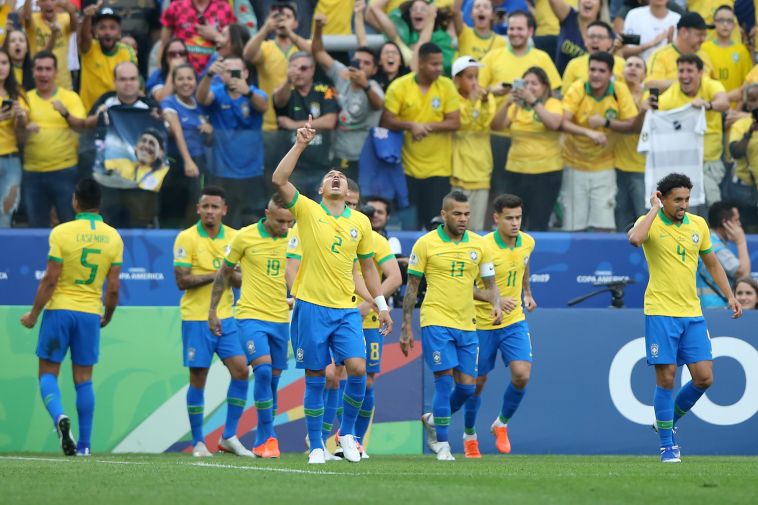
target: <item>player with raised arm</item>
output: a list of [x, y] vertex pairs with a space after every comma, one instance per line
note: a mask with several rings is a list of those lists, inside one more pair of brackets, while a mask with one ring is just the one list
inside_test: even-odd
[[[33, 328], [44, 307], [36, 352], [39, 359], [39, 387], [44, 404], [54, 423], [64, 455], [89, 456], [95, 401], [92, 379], [93, 368], [99, 357], [100, 330], [110, 322], [118, 303], [123, 247], [122, 239], [115, 229], [104, 223], [99, 213], [101, 198], [100, 186], [90, 177], [79, 181], [74, 192], [73, 205], [76, 215], [75, 220], [57, 226], [50, 232], [47, 268], [39, 286], [31, 311], [22, 316], [21, 323], [28, 328]], [[79, 427], [79, 442], [75, 442], [71, 433], [71, 420], [64, 412], [57, 380], [61, 365], [70, 347]], [[106, 285], [104, 309], [102, 297], [104, 283]]]
[[[742, 309], [733, 294], [724, 271], [712, 250], [709, 230], [706, 221], [701, 217], [687, 212], [693, 183], [683, 174], [672, 173], [658, 181], [657, 189], [650, 197], [650, 212], [639, 218], [628, 234], [629, 242], [636, 247], [642, 246], [648, 265], [650, 278], [645, 294], [644, 304], [647, 363], [655, 366], [656, 384], [654, 399], [656, 426], [659, 435], [661, 463], [680, 463], [680, 450], [674, 439], [673, 429], [677, 421], [688, 412], [713, 382], [712, 363], [712, 347], [696, 290], [696, 275], [699, 255], [722, 293], [726, 294], [733, 319], [742, 316]], [[675, 399], [673, 393], [676, 369], [686, 364], [693, 379], [680, 389]]]
[[[207, 185], [202, 191], [197, 205], [198, 223], [178, 234], [174, 246], [174, 272], [178, 288], [184, 291], [180, 304], [182, 324], [183, 362], [189, 369], [189, 384], [186, 400], [192, 436], [193, 457], [208, 457], [212, 455], [207, 448], [203, 431], [204, 407], [204, 388], [214, 352], [232, 374], [227, 396], [227, 413], [225, 427], [219, 443], [219, 449], [241, 456], [253, 457], [252, 453], [241, 444], [236, 435], [238, 423], [244, 409], [247, 397], [249, 372], [245, 355], [239, 340], [235, 321], [232, 317], [233, 293], [228, 288], [219, 299], [217, 314], [221, 328], [220, 334], [214, 334], [208, 327], [209, 308], [211, 300], [212, 284], [237, 231], [223, 224], [222, 219], [227, 211], [224, 189]], [[231, 282], [236, 287], [240, 286], [240, 275], [235, 273]]]
[[[477, 335], [479, 341], [478, 374], [475, 393], [465, 403], [464, 443], [465, 457], [470, 458], [481, 458], [474, 424], [481, 402], [481, 393], [487, 380], [487, 374], [494, 369], [499, 350], [504, 363], [511, 370], [511, 381], [505, 389], [500, 416], [492, 423], [491, 432], [495, 435], [498, 452], [508, 454], [511, 448], [507, 432], [507, 425], [517, 409], [524, 395], [531, 371], [532, 353], [529, 328], [525, 319], [524, 308], [530, 312], [536, 308], [536, 302], [532, 296], [529, 281], [529, 259], [535, 247], [535, 241], [530, 235], [521, 231], [523, 206], [521, 198], [515, 195], [502, 194], [493, 201], [496, 230], [483, 237], [492, 252], [497, 284], [503, 311], [503, 320], [498, 324], [493, 323], [489, 316], [492, 306], [485, 301], [476, 301]], [[477, 280], [477, 289], [484, 288], [482, 281]]]
[[296, 142], [279, 164], [271, 180], [298, 222], [298, 234], [303, 251], [301, 264], [295, 281], [296, 300], [291, 331], [291, 338], [298, 368], [305, 369], [304, 409], [311, 447], [308, 463], [317, 464], [326, 462], [321, 434], [324, 408], [325, 367], [331, 363], [330, 348], [336, 361], [344, 364], [349, 375], [344, 397], [346, 407], [341, 428], [341, 443], [345, 459], [352, 462], [361, 461], [355, 438], [355, 422], [364, 397], [366, 380], [365, 349], [359, 312], [355, 305], [353, 266], [356, 256], [360, 263], [372, 301], [373, 308], [377, 309], [384, 334], [391, 332], [392, 322], [374, 262], [372, 229], [367, 217], [346, 207], [347, 179], [341, 171], [331, 170], [325, 175], [319, 190], [323, 201], [319, 204], [300, 194], [289, 180], [299, 158], [316, 134], [309, 121], [305, 127], [298, 129]]
[[220, 336], [224, 333], [218, 314], [218, 303], [233, 281], [236, 264], [240, 264], [242, 272], [241, 296], [235, 314], [240, 340], [246, 355], [247, 364], [252, 366], [255, 379], [254, 386], [254, 399], [258, 417], [258, 423], [253, 451], [255, 457], [268, 458], [278, 458], [280, 454], [278, 442], [273, 430], [274, 398], [280, 375], [287, 367], [289, 335], [289, 308], [284, 274], [288, 232], [293, 224], [293, 217], [279, 195], [275, 194], [268, 203], [264, 218], [254, 224], [241, 229], [232, 240], [228, 251], [213, 283], [208, 320], [209, 327], [215, 335]]
[[424, 235], [415, 243], [409, 260], [407, 289], [403, 303], [403, 321], [400, 342], [402, 352], [407, 356], [414, 343], [411, 321], [421, 277], [426, 277], [428, 287], [421, 309], [421, 327], [424, 359], [434, 374], [435, 389], [432, 413], [424, 413], [421, 420], [427, 433], [427, 443], [440, 461], [454, 461], [448, 440], [448, 428], [452, 414], [461, 408], [476, 389], [478, 342], [476, 331], [477, 322], [472, 289], [477, 278], [481, 277], [485, 289], [477, 295], [492, 304], [490, 317], [496, 325], [502, 321], [501, 301], [496, 283], [491, 251], [482, 237], [467, 231], [470, 209], [466, 195], [459, 191], [453, 191], [443, 198], [441, 216], [445, 224]]

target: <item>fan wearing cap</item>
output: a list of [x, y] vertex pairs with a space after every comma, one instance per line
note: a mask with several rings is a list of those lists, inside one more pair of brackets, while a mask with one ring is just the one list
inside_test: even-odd
[[102, 0], [96, 4], [86, 6], [83, 11], [84, 17], [78, 33], [78, 45], [81, 57], [81, 77], [80, 96], [86, 109], [90, 109], [100, 96], [107, 92], [115, 90], [114, 69], [119, 63], [130, 61], [136, 64], [137, 59], [132, 48], [120, 42], [121, 34], [121, 18], [111, 7], [101, 8]]
[[468, 197], [470, 208], [469, 228], [473, 230], [483, 230], [493, 165], [489, 136], [490, 123], [495, 113], [495, 99], [478, 84], [479, 69], [483, 66], [472, 56], [460, 56], [452, 65], [453, 79], [460, 98], [460, 127], [453, 135], [453, 148], [451, 185], [453, 190], [460, 190]]
[[43, 50], [50, 50], [55, 54], [58, 64], [58, 70], [56, 76], [56, 84], [68, 90], [72, 89], [71, 75], [68, 64], [69, 44], [71, 34], [76, 32], [78, 27], [77, 7], [67, 0], [36, 0], [40, 12], [33, 12], [33, 6], [34, 0], [25, 0], [22, 11], [22, 17], [25, 30], [29, 37], [29, 53], [33, 55]]
[[709, 57], [701, 48], [707, 37], [707, 30], [713, 28], [713, 24], [709, 26], [697, 12], [689, 12], [682, 15], [677, 25], [677, 34], [674, 42], [654, 52], [647, 62], [648, 70], [648, 76], [645, 82], [646, 89], [657, 88], [662, 92], [670, 87], [677, 79], [677, 59], [684, 54], [697, 54], [703, 62], [705, 67], [705, 75], [715, 79], [714, 67]]

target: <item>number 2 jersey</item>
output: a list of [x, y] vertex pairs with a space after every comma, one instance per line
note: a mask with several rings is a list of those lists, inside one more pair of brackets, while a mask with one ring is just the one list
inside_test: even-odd
[[74, 220], [57, 226], [50, 232], [48, 261], [62, 263], [62, 271], [51, 298], [46, 307], [50, 310], [69, 310], [97, 314], [101, 314], [102, 306], [102, 288], [111, 267], [121, 265], [123, 261], [123, 240], [115, 229], [104, 223], [100, 215], [89, 213], [79, 213]]
[[644, 299], [644, 314], [677, 317], [694, 317], [703, 316], [696, 289], [696, 279], [699, 256], [711, 252], [711, 242], [709, 230], [706, 222], [702, 217], [687, 213], [681, 224], [674, 224], [661, 210], [655, 218], [642, 247], [648, 264], [649, 280]]

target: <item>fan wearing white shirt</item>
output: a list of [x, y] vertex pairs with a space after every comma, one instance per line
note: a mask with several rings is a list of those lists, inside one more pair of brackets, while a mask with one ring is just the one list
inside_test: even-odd
[[622, 53], [625, 58], [635, 55], [641, 55], [646, 61], [656, 49], [660, 48], [673, 41], [675, 33], [676, 25], [681, 16], [667, 8], [667, 0], [650, 0], [649, 5], [630, 10], [625, 19], [624, 26], [624, 35], [640, 35], [640, 45], [625, 45], [622, 49]]

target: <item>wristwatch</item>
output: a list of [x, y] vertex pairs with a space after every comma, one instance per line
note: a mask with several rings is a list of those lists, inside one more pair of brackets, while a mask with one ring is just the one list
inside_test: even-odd
[[611, 120], [608, 118], [606, 118], [604, 124], [605, 128], [610, 128], [611, 124]]
[[68, 118], [70, 115], [69, 111], [67, 109], [65, 112], [61, 113], [61, 114], [64, 119], [68, 119]]

